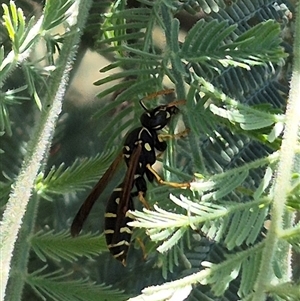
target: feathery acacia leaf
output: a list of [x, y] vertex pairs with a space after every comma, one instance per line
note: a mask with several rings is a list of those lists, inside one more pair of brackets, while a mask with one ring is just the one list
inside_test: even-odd
[[[145, 289], [144, 300], [186, 299], [193, 288], [200, 283], [198, 300], [217, 300], [219, 294], [224, 301], [241, 299], [251, 300], [258, 273], [264, 264], [261, 255], [268, 245], [259, 234], [273, 198], [272, 186], [277, 176], [275, 171], [278, 153], [270, 154], [279, 149], [286, 119], [280, 113], [284, 111], [287, 97], [289, 72], [282, 63], [287, 56], [282, 47], [288, 52], [291, 45], [291, 22], [294, 18], [294, 11], [288, 11], [287, 1], [229, 1], [217, 0], [151, 1], [127, 1], [131, 8], [124, 6], [125, 1], [93, 1], [101, 10], [91, 10], [91, 17], [97, 15], [96, 27], [103, 31], [98, 37], [97, 44], [110, 60], [113, 56], [115, 60], [106, 67], [98, 66], [102, 73], [96, 82], [99, 87], [99, 98], [113, 94], [114, 100], [102, 105], [94, 115], [106, 119], [103, 128], [110, 132], [107, 145], [119, 144], [121, 132], [133, 127], [140, 116], [141, 109], [137, 104], [139, 99], [166, 86], [174, 86], [179, 99], [187, 99], [187, 104], [180, 109], [182, 120], [191, 131], [184, 141], [170, 141], [165, 163], [169, 167], [164, 169], [169, 178], [176, 177], [176, 169], [185, 178], [191, 178], [194, 172], [202, 173], [192, 184], [192, 193], [187, 190], [181, 191], [182, 197], [171, 197], [173, 202], [167, 202], [168, 188], [148, 187], [147, 198], [161, 201], [156, 211], [132, 212], [137, 217], [136, 226], [147, 226], [147, 234], [158, 243], [158, 261], [152, 248], [147, 259], [141, 264], [140, 259], [133, 255], [128, 259], [129, 267], [120, 278], [119, 269], [113, 283], [119, 282], [135, 293], [146, 285], [161, 282], [153, 267], [161, 267], [166, 278], [171, 271], [173, 280], [181, 276], [183, 261], [186, 274], [194, 274], [160, 287]], [[36, 182], [36, 191], [44, 196], [54, 193], [77, 192], [87, 187], [104, 172], [112, 158], [106, 153], [103, 158], [97, 157], [76, 162], [68, 168], [57, 162], [57, 168], [53, 167], [45, 178], [41, 175]], [[49, 258], [60, 261], [55, 263], [65, 268], [64, 262], [73, 260], [80, 256], [90, 257], [102, 249], [103, 238], [89, 236], [71, 240], [66, 233], [49, 233], [35, 235], [30, 242], [41, 260]], [[40, 9], [44, 19], [41, 27], [31, 31], [35, 24], [24, 21], [16, 9], [10, 17], [20, 21], [8, 26], [15, 29], [16, 43], [12, 45], [14, 49], [31, 50], [38, 38], [50, 34], [46, 30], [66, 21], [72, 1], [47, 1], [45, 9]], [[44, 297], [60, 300], [100, 300], [102, 296], [93, 284], [76, 286], [76, 281], [64, 281], [52, 274], [30, 278], [36, 282], [30, 286]], [[26, 54], [16, 61], [10, 60], [14, 56], [6, 56], [8, 49], [1, 47], [0, 54], [0, 77], [1, 86], [17, 66], [31, 61]], [[288, 293], [289, 284], [284, 283], [277, 286], [266, 285], [262, 287], [263, 292], [281, 298], [285, 296], [296, 299], [298, 286], [292, 284]], [[291, 244], [295, 250], [299, 250], [299, 225], [291, 225], [279, 232], [277, 238]], [[44, 79], [33, 76], [25, 78], [29, 96], [38, 95], [37, 104], [47, 111], [51, 106], [44, 106], [42, 94], [35, 94]], [[8, 104], [4, 102], [0, 118], [1, 126], [9, 133], [10, 124], [13, 133], [16, 119], [12, 117], [14, 103]], [[200, 10], [191, 30], [187, 31], [185, 39], [181, 37], [181, 14], [183, 10], [195, 13]], [[299, 185], [291, 180], [290, 194], [286, 208], [294, 211], [298, 210]], [[93, 279], [112, 280], [112, 266], [105, 261], [97, 271], [90, 272]], [[61, 220], [62, 211], [61, 206], [51, 218], [56, 223]], [[162, 44], [152, 34], [155, 29], [160, 31], [165, 38]], [[198, 235], [199, 228], [204, 237], [190, 241], [191, 237]], [[218, 255], [211, 250], [211, 246], [220, 246]], [[206, 270], [199, 265], [206, 259]], [[27, 258], [25, 248], [23, 252], [19, 258]], [[90, 243], [95, 243], [96, 247], [84, 248]], [[266, 103], [270, 104], [266, 109], [258, 106]], [[7, 166], [13, 160], [6, 156]], [[74, 242], [79, 244], [77, 254]], [[49, 46], [50, 58], [54, 54]], [[63, 34], [60, 41], [66, 42]], [[48, 93], [57, 93], [41, 88]], [[24, 154], [19, 151], [19, 160]], [[273, 145], [266, 143], [277, 140]], [[70, 36], [75, 33], [71, 27]], [[35, 223], [39, 228], [39, 219]], [[143, 271], [147, 277], [141, 277]], [[230, 248], [231, 255], [226, 255]], [[283, 36], [288, 32], [290, 37]]]
[[270, 285], [269, 290], [270, 290], [270, 294], [275, 297], [275, 296], [284, 300], [295, 301], [299, 300], [300, 296], [300, 285], [294, 284], [290, 282], [286, 282], [281, 284], [275, 285]]
[[[196, 24], [189, 32], [181, 49], [181, 56], [186, 60], [190, 62], [196, 62], [201, 63], [206, 61], [219, 62], [223, 67], [232, 66], [245, 68], [249, 70], [251, 65], [263, 64], [267, 61], [273, 61], [277, 63], [281, 60], [284, 55], [283, 49], [279, 46], [280, 42], [279, 35], [279, 27], [275, 22], [271, 21], [259, 24], [245, 33], [239, 36], [236, 40], [231, 43], [225, 42], [235, 30], [236, 26], [228, 26], [226, 21], [220, 22], [214, 20], [210, 22], [206, 22], [200, 19]], [[262, 42], [257, 43], [253, 43], [254, 38]]]
[[280, 239], [281, 238], [285, 240], [292, 245], [296, 252], [299, 253], [300, 253], [300, 223], [298, 222], [294, 227], [286, 229], [281, 231], [280, 235]]
[[34, 251], [41, 260], [45, 262], [47, 257], [57, 261], [64, 260], [71, 262], [77, 260], [79, 257], [84, 256], [89, 257], [98, 255], [103, 252], [107, 252], [107, 248], [104, 237], [105, 236], [93, 234], [87, 234], [74, 238], [70, 236], [69, 231], [65, 231], [58, 233], [54, 233], [54, 230], [49, 232], [39, 232], [34, 235], [31, 239], [31, 245]]
[[41, 270], [36, 272], [28, 275], [26, 280], [28, 285], [42, 298], [50, 298], [57, 301], [63, 300], [70, 301], [78, 300], [79, 301], [88, 301], [95, 300], [95, 301], [100, 299], [109, 301], [116, 300], [123, 300], [127, 297], [122, 291], [116, 290], [111, 288], [111, 286], [107, 286], [103, 284], [97, 285], [94, 283], [84, 279], [78, 280], [69, 280], [70, 275], [66, 274], [65, 275], [61, 274], [61, 271], [54, 272], [45, 275], [41, 273]]
[[[253, 257], [257, 266], [259, 262], [262, 250], [263, 244], [261, 243], [247, 250], [238, 252], [235, 254], [227, 255], [223, 262], [216, 264], [208, 262], [203, 262], [202, 265], [205, 268], [200, 271], [182, 278], [156, 286], [148, 287], [143, 290], [141, 295], [130, 300], [134, 301], [145, 300], [152, 300], [150, 297], [160, 301], [166, 300], [166, 295], [169, 301], [172, 297], [180, 300], [184, 300], [184, 298], [179, 298], [181, 289], [183, 291], [190, 291], [191, 285], [196, 284], [211, 285], [213, 291], [216, 296], [222, 296], [232, 281], [237, 278], [240, 271], [245, 268], [249, 269], [249, 262], [254, 262], [251, 257]], [[252, 288], [247, 291], [246, 285], [247, 281], [250, 281], [251, 274], [245, 272], [243, 282], [244, 282], [243, 293], [248, 297], [252, 292]]]
[[65, 20], [67, 20], [68, 16], [67, 12], [74, 3], [74, 0], [60, 1], [62, 0], [56, 1], [51, 1], [51, 0], [46, 2], [45, 11], [45, 15], [46, 17], [44, 18], [42, 26], [43, 30], [49, 30], [54, 28], [58, 25], [62, 24]]
[[44, 194], [46, 195], [50, 193], [66, 193], [83, 190], [88, 187], [105, 172], [111, 163], [111, 160], [115, 154], [115, 150], [111, 150], [107, 152], [97, 156], [93, 158], [85, 159], [79, 159], [74, 162], [72, 166], [65, 168], [64, 163], [57, 168], [52, 167], [52, 168], [46, 176], [45, 178], [40, 177], [36, 183], [36, 189], [38, 193], [42, 195]]
[[154, 207], [155, 211], [144, 209], [144, 212], [132, 211], [129, 213], [136, 219], [129, 225], [147, 229], [151, 239], [162, 242], [158, 249], [160, 252], [164, 252], [174, 246], [185, 233], [188, 227], [195, 229], [199, 229], [211, 239], [218, 241], [223, 240], [228, 249], [231, 250], [235, 247], [240, 246], [244, 243], [251, 245], [255, 242], [262, 228], [268, 209], [269, 200], [261, 200], [238, 204], [231, 203], [226, 206], [203, 202], [199, 203], [192, 202], [183, 196], [179, 199], [171, 195], [170, 198], [175, 204], [183, 208], [187, 211], [186, 215], [168, 212], [155, 205]]

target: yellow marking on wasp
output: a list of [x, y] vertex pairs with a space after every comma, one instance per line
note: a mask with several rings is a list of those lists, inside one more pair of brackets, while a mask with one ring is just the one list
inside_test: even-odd
[[153, 127], [154, 130], [156, 130], [160, 128], [160, 125], [155, 126], [157, 127]]
[[[140, 130], [138, 137], [138, 139], [142, 139], [141, 138], [143, 131], [146, 131], [149, 136], [152, 137], [152, 135], [148, 129], [144, 127]], [[139, 140], [135, 143], [137, 144], [142, 143], [142, 140]]]
[[116, 218], [117, 216], [117, 214], [108, 212], [107, 213], [106, 212], [104, 216], [106, 217], [104, 218]]
[[135, 174], [134, 176], [134, 180], [135, 180], [140, 177], [142, 176], [139, 174]]
[[130, 246], [130, 243], [128, 241], [124, 240], [121, 241], [120, 241], [117, 243], [108, 245], [108, 248], [111, 248], [125, 245], [126, 246]]
[[124, 250], [119, 253], [114, 255], [112, 255], [116, 258], [117, 258], [123, 255], [124, 254]]
[[116, 204], [119, 205], [120, 199], [121, 198], [116, 198], [115, 201]]
[[114, 230], [110, 229], [106, 229], [108, 230], [104, 230], [104, 234], [114, 234]]
[[[120, 257], [125, 255], [126, 256], [124, 249], [123, 251], [122, 251], [119, 253], [114, 255], [113, 254], [114, 258], [118, 259]], [[125, 259], [121, 260], [122, 265], [125, 267], [126, 267], [126, 259], [124, 258]]]
[[149, 143], [146, 143], [145, 142], [144, 147], [147, 151], [151, 151], [152, 149]]
[[120, 233], [125, 233], [132, 234], [133, 233], [131, 229], [128, 227], [124, 227], [120, 228]]
[[126, 151], [130, 151], [130, 147], [126, 145], [125, 144], [124, 148]]

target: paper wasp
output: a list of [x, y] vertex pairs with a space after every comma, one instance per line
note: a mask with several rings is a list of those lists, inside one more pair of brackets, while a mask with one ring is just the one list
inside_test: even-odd
[[[81, 230], [84, 222], [88, 215], [93, 205], [103, 191], [124, 157], [127, 166], [127, 170], [124, 180], [112, 193], [108, 201], [105, 216], [105, 229], [106, 241], [109, 249], [114, 257], [125, 265], [132, 232], [131, 228], [127, 226], [127, 222], [132, 220], [126, 214], [128, 210], [134, 210], [133, 197], [138, 196], [141, 202], [147, 207], [148, 206], [144, 198], [147, 188], [145, 177], [151, 182], [156, 178], [159, 183], [182, 188], [188, 188], [190, 183], [176, 183], [163, 181], [157, 173], [152, 167], [156, 160], [156, 151], [164, 152], [167, 146], [166, 142], [159, 139], [158, 131], [164, 128], [170, 121], [172, 116], [178, 113], [179, 110], [176, 105], [184, 103], [181, 101], [175, 101], [166, 105], [161, 105], [151, 110], [147, 109], [142, 100], [139, 102], [145, 111], [140, 118], [141, 126], [131, 131], [126, 137], [123, 148], [123, 154], [118, 156], [95, 186], [80, 208], [73, 221], [71, 228], [71, 232], [72, 236], [77, 236]], [[143, 99], [149, 99], [161, 95], [172, 93], [173, 89], [157, 92], [148, 96]], [[132, 192], [134, 185], [136, 188], [136, 192]]]

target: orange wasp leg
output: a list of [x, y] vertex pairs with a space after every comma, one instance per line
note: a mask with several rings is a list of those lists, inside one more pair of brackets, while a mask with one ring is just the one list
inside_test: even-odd
[[159, 184], [163, 185], [172, 186], [170, 187], [185, 189], [190, 188], [190, 183], [188, 182], [180, 183], [174, 182], [170, 182], [163, 180], [159, 174], [154, 170], [150, 164], [147, 164], [146, 166], [151, 173], [155, 176], [156, 180]]
[[143, 205], [146, 209], [150, 209], [150, 206], [144, 197], [144, 193], [140, 191], [139, 193], [138, 191], [138, 196], [139, 200]]
[[189, 134], [190, 130], [188, 127], [186, 130], [185, 128], [185, 130], [175, 134], [159, 134], [158, 137], [160, 141], [163, 141], [169, 139], [179, 139], [185, 137]]

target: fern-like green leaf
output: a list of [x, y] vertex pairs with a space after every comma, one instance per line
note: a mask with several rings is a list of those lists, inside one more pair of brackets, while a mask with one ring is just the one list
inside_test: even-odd
[[259, 271], [259, 269], [261, 258], [261, 252], [257, 252], [250, 256], [245, 260], [242, 263], [241, 270], [242, 268], [241, 279], [241, 283], [238, 292], [239, 296], [247, 296], [252, 289], [255, 283], [256, 278]]
[[115, 155], [114, 149], [109, 151], [90, 159], [77, 159], [73, 164], [73, 165], [65, 169], [64, 164], [61, 165], [57, 168], [53, 167], [46, 176], [44, 179], [41, 175], [38, 179], [36, 183], [36, 189], [39, 194], [46, 196], [50, 193], [68, 193], [76, 191], [81, 191], [88, 187], [95, 181], [100, 178], [102, 174], [106, 171]]
[[105, 18], [103, 24], [103, 34], [105, 38], [105, 44], [110, 44], [109, 51], [114, 51], [118, 52], [121, 57], [126, 56], [126, 52], [122, 46], [128, 44], [132, 45], [136, 49], [142, 49], [142, 45], [141, 41], [145, 41], [148, 37], [144, 29], [150, 26], [151, 18], [151, 9], [147, 8], [134, 8], [125, 10], [121, 1], [117, 1], [117, 2], [111, 5], [110, 10], [105, 13], [104, 16]]
[[[164, 285], [148, 287], [144, 289], [142, 294], [135, 298], [130, 299], [131, 301], [150, 300], [154, 298], [159, 301], [168, 300], [184, 300], [185, 298], [180, 298], [180, 290], [189, 292], [191, 288], [191, 284], [195, 284], [210, 285], [213, 291], [216, 296], [223, 296], [226, 290], [234, 279], [236, 279], [242, 269], [251, 269], [249, 262], [254, 262], [250, 257], [255, 256], [255, 260], [259, 260], [264, 245], [261, 243], [247, 250], [236, 253], [232, 255], [226, 255], [225, 260], [218, 264], [213, 264], [209, 262], [203, 262], [202, 264], [205, 269], [183, 278], [170, 282], [162, 284]], [[252, 293], [252, 288], [248, 291], [245, 284], [242, 297], [249, 297]], [[244, 272], [244, 282], [250, 281], [251, 273]], [[211, 299], [202, 299], [206, 301]]]
[[[240, 297], [244, 297], [252, 293], [252, 286], [247, 287], [248, 281], [253, 283], [253, 275], [249, 269], [253, 269], [253, 266], [249, 266], [251, 262], [257, 265], [260, 261], [262, 248], [262, 243], [252, 248], [237, 253], [233, 255], [226, 255], [226, 259], [222, 263], [218, 264], [208, 264], [208, 268], [211, 272], [207, 278], [202, 284], [210, 284], [212, 287], [212, 289], [216, 296], [222, 296], [227, 288], [230, 282], [236, 278], [239, 274], [240, 270], [242, 270], [243, 279], [242, 280], [242, 289], [243, 295]], [[219, 272], [212, 272], [216, 269]], [[243, 273], [243, 268], [245, 270]]]
[[47, 30], [52, 29], [63, 22], [68, 18], [67, 12], [74, 3], [76, 1], [72, 0], [62, 1], [63, 0], [55, 1], [51, 0], [46, 2], [45, 11], [45, 16], [46, 16], [43, 21], [43, 25], [42, 26], [43, 30]]
[[300, 222], [298, 222], [294, 227], [283, 230], [282, 229], [282, 233], [280, 235], [281, 238], [288, 241], [293, 247], [297, 253], [300, 253]]
[[187, 12], [191, 14], [195, 14], [200, 11], [198, 10], [203, 10], [206, 14], [210, 14], [211, 12], [215, 12], [217, 13], [220, 9], [221, 8], [225, 8], [226, 6], [226, 2], [222, 0], [216, 0], [212, 1], [208, 0], [195, 0], [197, 1], [191, 0], [184, 0], [179, 2], [175, 2], [170, 0], [169, 1], [165, 1], [167, 6], [175, 9], [175, 8], [179, 9], [183, 9], [187, 11]]
[[51, 300], [60, 301], [62, 300], [67, 301], [89, 301], [108, 300], [106, 301], [120, 300], [120, 301], [129, 296], [125, 294], [121, 291], [113, 289], [111, 286], [107, 286], [103, 284], [98, 285], [93, 282], [86, 280], [69, 280], [70, 276], [69, 274], [61, 274], [61, 271], [53, 272], [49, 274], [42, 274], [42, 270], [40, 270], [28, 275], [26, 281], [37, 294], [43, 299], [50, 298]]
[[[91, 185], [102, 175], [115, 156], [114, 151], [88, 159], [77, 160], [68, 168], [60, 164], [69, 160], [70, 152], [60, 152], [58, 156], [51, 156], [57, 167], [46, 167], [47, 173], [42, 174], [44, 160], [40, 168], [41, 174], [36, 183], [36, 189], [30, 201], [19, 238], [19, 247], [15, 249], [17, 261], [12, 262], [13, 270], [22, 271], [11, 275], [8, 299], [28, 279], [23, 295], [27, 297], [29, 286], [43, 299], [60, 300], [116, 300], [115, 295], [90, 282], [73, 280], [73, 275], [53, 272], [53, 266], [59, 266], [62, 271], [70, 268], [70, 261], [77, 273], [86, 273], [101, 282], [115, 283], [135, 293], [148, 286], [136, 300], [200, 300], [219, 301], [254, 300], [253, 295], [269, 296], [279, 300], [298, 300], [298, 283], [281, 283], [289, 277], [290, 267], [276, 258], [287, 258], [288, 247], [276, 249], [276, 240], [289, 243], [295, 252], [299, 251], [299, 224], [294, 225], [291, 217], [299, 208], [299, 179], [293, 177], [287, 190], [289, 194], [283, 220], [275, 220], [269, 208], [274, 208], [272, 182], [277, 176], [275, 169], [286, 120], [280, 115], [285, 110], [291, 59], [282, 64], [288, 53], [292, 57], [293, 22], [298, 18], [288, 1], [252, 0], [233, 0], [95, 1], [90, 13], [87, 26], [82, 26], [90, 1], [81, 1], [81, 9], [76, 16], [66, 19], [70, 11], [78, 5], [76, 1], [48, 0], [42, 8], [41, 1], [19, 1], [38, 5], [40, 21], [28, 22], [12, 0], [4, 12], [5, 17], [0, 27], [0, 38], [4, 45], [0, 50], [0, 86], [11, 88], [26, 84], [26, 91], [12, 95], [11, 99], [16, 101], [29, 94], [43, 110], [25, 115], [25, 110], [18, 116], [7, 98], [8, 90], [0, 95], [3, 102], [0, 112], [0, 124], [7, 134], [10, 129], [18, 143], [14, 145], [3, 142], [5, 175], [0, 182], [2, 194], [9, 194], [10, 183], [19, 169], [24, 153], [32, 148], [22, 147], [28, 139], [27, 131], [36, 139], [32, 124], [40, 128], [36, 116], [52, 112], [52, 100], [44, 95], [57, 96], [57, 86], [65, 82], [62, 77], [50, 76], [46, 82], [39, 71], [64, 70], [57, 64], [61, 59], [74, 55], [72, 51], [78, 42], [67, 39], [89, 29], [90, 36], [83, 36], [82, 42], [97, 39], [98, 52], [102, 52], [111, 62], [107, 67], [99, 66], [102, 78], [95, 83], [99, 86], [99, 98], [105, 98], [93, 118], [101, 117], [100, 136], [104, 138], [106, 149], [119, 144], [123, 133], [137, 124], [142, 110], [137, 101], [152, 92], [168, 87], [175, 88], [178, 99], [186, 99], [186, 105], [181, 106], [179, 116], [191, 131], [185, 139], [169, 141], [163, 164], [163, 172], [166, 180], [191, 179], [194, 173], [198, 172], [189, 189], [180, 191], [164, 186], [148, 185], [147, 198], [160, 203], [153, 210], [130, 213], [137, 219], [131, 224], [142, 228], [134, 233], [137, 238], [145, 230], [151, 241], [145, 239], [147, 259], [142, 262], [132, 247], [128, 255], [128, 266], [120, 272], [119, 262], [106, 260], [89, 269], [92, 257], [107, 249], [103, 236], [89, 234], [73, 239], [65, 232], [50, 232], [33, 234], [34, 228], [42, 228], [52, 220], [56, 228], [66, 227], [65, 219], [70, 218], [70, 203], [46, 202], [40, 212], [36, 214], [36, 192], [51, 199], [53, 193], [75, 193]], [[37, 57], [33, 63], [25, 51], [32, 50], [37, 39], [46, 41], [48, 46], [45, 58]], [[50, 260], [49, 273], [38, 271], [28, 275], [28, 271], [37, 270], [38, 260], [27, 261], [29, 249], [32, 245], [34, 259]], [[267, 232], [267, 240], [261, 234], [266, 215], [279, 230]], [[64, 143], [69, 145], [70, 132], [61, 129], [55, 140], [64, 148]], [[49, 30], [64, 22], [68, 31], [56, 38]], [[17, 76], [5, 81], [19, 65], [25, 76], [21, 76], [21, 84], [15, 85]], [[74, 261], [80, 256], [89, 258], [80, 271]], [[58, 41], [65, 51], [58, 53], [59, 59], [53, 60], [54, 48]], [[71, 131], [77, 141], [82, 141], [82, 132]], [[258, 277], [264, 278], [265, 268], [272, 281], [258, 281]], [[165, 278], [179, 279], [162, 285], [161, 272]], [[174, 118], [170, 126], [171, 132], [176, 127], [178, 119]], [[170, 190], [174, 193], [183, 193], [182, 197], [168, 196]], [[41, 59], [47, 64], [45, 69], [38, 67]], [[149, 103], [149, 109], [158, 103], [154, 100]], [[52, 141], [44, 141], [48, 147]], [[128, 297], [120, 294], [120, 300]]]
[[[190, 62], [204, 63], [210, 61], [219, 63], [224, 67], [232, 66], [244, 68], [250, 70], [251, 65], [265, 64], [266, 60], [279, 63], [284, 55], [283, 49], [279, 46], [280, 42], [279, 35], [279, 27], [275, 22], [271, 21], [261, 23], [238, 37], [234, 42], [228, 43], [227, 41], [236, 28], [234, 25], [228, 26], [226, 21], [222, 22], [215, 20], [208, 22], [200, 19], [189, 32], [182, 46], [181, 53], [181, 57]], [[262, 42], [260, 43], [252, 43], [254, 37]]]
[[[22, 100], [28, 100], [28, 97], [20, 96], [18, 94], [23, 91], [27, 88], [26, 86], [22, 86], [13, 90], [7, 91], [4, 93], [0, 93], [1, 100], [0, 105], [0, 131], [5, 131], [11, 137], [12, 133], [10, 121], [10, 117], [9, 110], [10, 106], [17, 105], [15, 104], [20, 104]], [[1, 79], [1, 75], [0, 73], [0, 77]], [[1, 65], [1, 60], [0, 63]]]
[[231, 122], [238, 123], [243, 130], [254, 130], [263, 128], [268, 127], [278, 122], [283, 123], [283, 116], [278, 116], [270, 114], [248, 107], [239, 104], [239, 108], [233, 106], [229, 106], [225, 108], [219, 108], [213, 104], [211, 104], [210, 109], [213, 113], [217, 115], [227, 119]]
[[[21, 9], [17, 7], [13, 1], [11, 1], [9, 6], [3, 3], [3, 9], [4, 13], [3, 18], [5, 27], [8, 32], [9, 37], [12, 42], [13, 51], [17, 54], [25, 51], [30, 45], [32, 40], [23, 45], [24, 41], [28, 38], [29, 31], [32, 27], [34, 18], [32, 18], [27, 25], [25, 19], [24, 13]], [[30, 39], [35, 38], [35, 37], [30, 36]]]
[[72, 262], [76, 260], [81, 256], [85, 256], [90, 258], [92, 256], [96, 256], [103, 252], [107, 252], [107, 248], [104, 236], [100, 235], [92, 234], [86, 234], [75, 238], [71, 237], [68, 231], [58, 232], [60, 233], [54, 233], [54, 231], [46, 232], [42, 232], [40, 231], [34, 235], [31, 239], [31, 244], [34, 251], [38, 256], [41, 260], [45, 262], [47, 257], [57, 261], [59, 261], [62, 259]]
[[191, 188], [196, 191], [202, 195], [201, 199], [202, 201], [213, 200], [219, 200], [229, 194], [235, 189], [239, 189], [247, 179], [250, 171], [263, 166], [267, 164], [274, 163], [278, 157], [278, 153], [274, 153], [267, 158], [263, 158], [263, 159], [252, 162], [239, 167], [233, 168], [231, 170], [205, 178], [201, 175], [196, 174], [196, 181], [191, 183]]
[[229, 204], [225, 207], [210, 203], [195, 203], [182, 196], [180, 200], [171, 194], [170, 198], [175, 204], [183, 208], [187, 211], [187, 215], [170, 212], [164, 210], [155, 205], [154, 207], [155, 211], [144, 209], [144, 212], [132, 211], [130, 213], [136, 220], [130, 223], [131, 226], [145, 228], [152, 241], [162, 242], [157, 250], [161, 252], [165, 252], [175, 245], [182, 237], [189, 226], [193, 229], [198, 229], [202, 224], [201, 231], [210, 238], [217, 241], [223, 240], [228, 249], [232, 249], [237, 246], [241, 246], [244, 243], [251, 245], [255, 242], [262, 228], [265, 217], [268, 212], [268, 208], [269, 200], [261, 200], [238, 204]]
[[184, 286], [180, 286], [176, 288], [162, 290], [160, 291], [152, 291], [148, 289], [146, 293], [133, 298], [128, 299], [128, 301], [150, 301], [154, 300], [159, 301], [172, 300], [181, 301], [185, 300], [190, 293], [192, 289], [192, 286], [188, 285]]
[[272, 285], [268, 287], [269, 292], [271, 296], [279, 298], [281, 298], [281, 300], [296, 301], [300, 300], [300, 285], [298, 284], [294, 284], [290, 282], [287, 282], [276, 285]]

